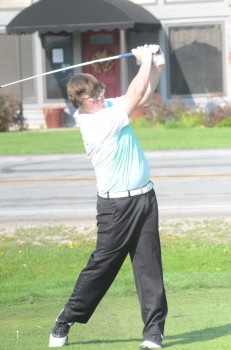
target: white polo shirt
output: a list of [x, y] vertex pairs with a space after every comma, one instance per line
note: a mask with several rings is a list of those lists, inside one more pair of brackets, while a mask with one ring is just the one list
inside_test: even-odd
[[93, 114], [78, 114], [78, 110], [75, 114], [77, 121], [77, 126], [79, 126], [86, 151], [91, 160], [95, 171], [97, 183], [97, 190], [102, 193], [123, 191], [137, 189], [143, 187], [149, 182], [150, 176], [150, 171], [145, 157], [138, 141], [130, 125], [123, 98], [109, 99], [105, 101], [105, 109]]

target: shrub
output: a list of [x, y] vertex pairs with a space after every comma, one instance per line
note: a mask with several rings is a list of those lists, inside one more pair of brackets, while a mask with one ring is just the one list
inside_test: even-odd
[[218, 106], [218, 107], [211, 111], [209, 115], [206, 116], [205, 121], [205, 126], [212, 127], [216, 125], [221, 126], [230, 126], [230, 121], [228, 121], [231, 117], [231, 105], [229, 104], [228, 104], [223, 107], [223, 108]]
[[[203, 126], [207, 127], [220, 126], [220, 127], [231, 126], [231, 104], [225, 104], [225, 106], [217, 106], [216, 108], [212, 109], [206, 114], [202, 109], [198, 109], [198, 107], [193, 109], [188, 106], [178, 99], [174, 99], [168, 104], [164, 103], [159, 94], [155, 93], [153, 96], [146, 109], [146, 113], [144, 117], [151, 125], [159, 127], [161, 125], [167, 128], [180, 128]], [[144, 124], [144, 121], [141, 123]]]
[[132, 119], [131, 122], [132, 127], [137, 128], [146, 128], [150, 126], [150, 122], [144, 117], [142, 116], [136, 119]]
[[8, 131], [10, 127], [16, 125], [21, 129], [23, 128], [23, 119], [21, 115], [20, 114], [20, 103], [16, 97], [14, 95], [10, 94], [5, 94], [1, 93], [0, 96], [0, 131]]
[[166, 128], [189, 128], [194, 127], [203, 126], [204, 116], [195, 112], [191, 113], [193, 114], [181, 114], [175, 121], [174, 119], [166, 122], [165, 125]]
[[180, 120], [183, 116], [187, 114], [188, 108], [183, 102], [178, 99], [174, 99], [171, 103], [167, 104], [164, 103], [159, 94], [155, 93], [152, 98], [147, 107], [146, 112], [146, 116], [147, 120], [149, 120], [151, 124], [167, 124], [165, 123], [172, 124], [169, 122], [173, 121], [175, 122]]
[[186, 127], [193, 127], [202, 126], [204, 125], [204, 121], [205, 117], [202, 113], [200, 113], [193, 111], [187, 115], [183, 115], [181, 118], [181, 123]]
[[231, 117], [229, 118], [227, 118], [222, 120], [218, 123], [218, 127], [231, 127]]

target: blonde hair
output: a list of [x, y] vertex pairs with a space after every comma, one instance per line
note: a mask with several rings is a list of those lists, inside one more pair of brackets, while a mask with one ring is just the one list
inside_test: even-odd
[[98, 81], [93, 75], [85, 73], [82, 73], [77, 75], [70, 78], [67, 84], [67, 92], [68, 98], [76, 109], [77, 108], [81, 105], [81, 98], [82, 94], [88, 94], [90, 97], [95, 95], [98, 91], [104, 88], [105, 86]]

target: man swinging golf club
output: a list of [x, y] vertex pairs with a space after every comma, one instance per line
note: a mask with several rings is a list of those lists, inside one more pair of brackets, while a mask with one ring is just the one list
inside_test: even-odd
[[167, 303], [163, 280], [161, 253], [158, 224], [158, 207], [152, 181], [150, 181], [150, 171], [145, 157], [134, 133], [129, 123], [129, 117], [136, 108], [146, 103], [156, 88], [160, 78], [162, 67], [165, 63], [164, 56], [158, 45], [144, 45], [133, 49], [132, 53], [140, 64], [138, 72], [130, 84], [125, 95], [117, 98], [109, 99], [104, 98], [105, 86], [90, 74], [80, 74], [71, 78], [68, 82], [67, 87], [68, 97], [77, 110], [76, 116], [86, 150], [91, 160], [96, 174], [98, 195], [97, 200], [97, 239], [96, 248], [78, 278], [72, 294], [61, 312], [57, 318], [49, 340], [49, 347], [62, 347], [67, 343], [70, 327], [75, 323], [87, 323], [101, 300], [111, 285], [128, 254], [130, 255], [144, 325], [143, 332], [143, 341], [140, 346], [141, 349], [154, 349], [161, 348], [164, 334], [164, 327], [167, 314]]

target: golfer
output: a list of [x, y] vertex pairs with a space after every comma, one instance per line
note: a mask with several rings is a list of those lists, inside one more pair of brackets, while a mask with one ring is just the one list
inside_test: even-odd
[[164, 63], [164, 55], [158, 45], [145, 45], [133, 49], [132, 52], [140, 64], [138, 72], [130, 84], [125, 95], [117, 98], [109, 99], [104, 98], [105, 86], [90, 74], [80, 74], [71, 78], [68, 82], [67, 87], [68, 97], [77, 110], [76, 114], [86, 151], [91, 160], [96, 174], [98, 195], [97, 200], [97, 240], [96, 247], [87, 264], [78, 277], [74, 290], [64, 308], [58, 316], [50, 336], [49, 347], [62, 347], [67, 343], [69, 330], [73, 323], [87, 323], [101, 300], [111, 285], [128, 254], [130, 255], [144, 325], [143, 332], [143, 339], [140, 349], [154, 349], [161, 348], [164, 334], [164, 327], [167, 314], [167, 304], [163, 280], [161, 253], [158, 225], [158, 208], [153, 184], [150, 180], [150, 172], [147, 162], [136, 137], [129, 123], [129, 117], [136, 108], [146, 103], [156, 88], [159, 81], [162, 67]]

